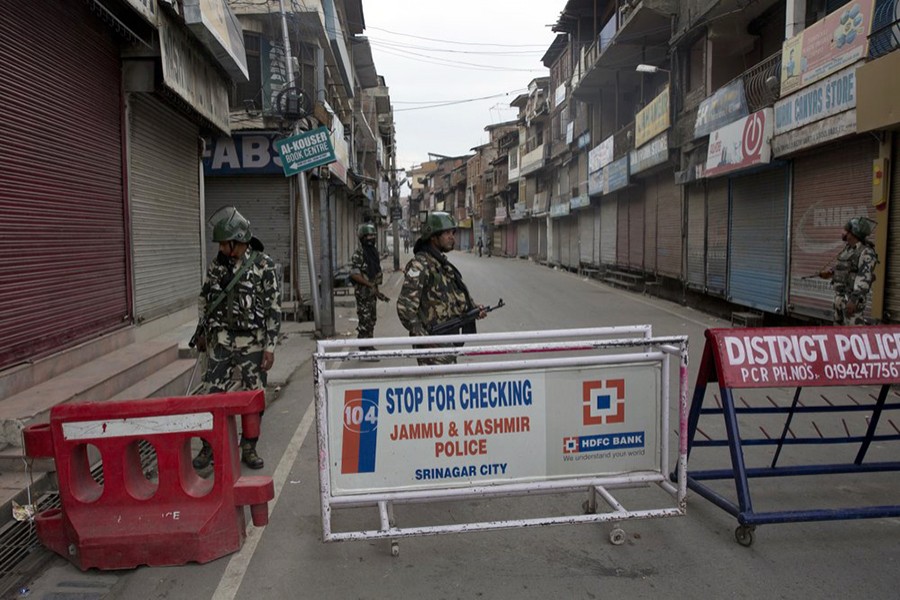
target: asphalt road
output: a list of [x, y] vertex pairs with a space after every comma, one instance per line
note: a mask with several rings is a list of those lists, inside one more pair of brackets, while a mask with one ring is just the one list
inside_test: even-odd
[[[900, 587], [900, 519], [887, 519], [769, 525], [757, 528], [755, 544], [747, 549], [734, 541], [735, 518], [690, 492], [686, 517], [625, 522], [626, 542], [616, 547], [608, 542], [609, 524], [569, 525], [401, 539], [399, 556], [391, 557], [388, 541], [322, 543], [311, 362], [306, 362], [267, 411], [261, 447], [267, 462], [265, 473], [274, 475], [278, 497], [270, 506], [271, 522], [265, 529], [252, 530], [241, 552], [204, 565], [83, 574], [59, 558], [31, 588], [34, 597], [64, 590], [94, 590], [95, 598], [214, 598], [218, 599], [299, 598], [336, 599], [359, 598], [499, 599], [548, 598], [803, 598], [892, 598]], [[477, 302], [494, 304], [501, 296], [507, 305], [478, 323], [481, 332], [651, 324], [655, 336], [688, 335], [690, 342], [690, 390], [703, 347], [703, 330], [729, 324], [684, 306], [628, 292], [521, 260], [478, 258], [471, 254], [453, 253], [450, 258], [458, 265]], [[900, 496], [900, 480], [895, 473], [752, 481], [753, 499], [759, 510], [895, 503]], [[438, 520], [456, 522], [517, 514], [560, 514], [576, 512], [582, 499], [554, 494], [537, 498], [475, 499], [398, 508], [397, 520], [410, 523]], [[404, 335], [392, 304], [379, 304], [378, 336]], [[800, 448], [783, 461], [833, 460], [842, 450]], [[695, 453], [691, 466], [727, 465], [726, 450]], [[377, 527], [376, 510], [352, 513], [342, 522]], [[353, 309], [337, 308], [337, 331], [348, 332], [355, 328]], [[394, 299], [399, 291], [400, 274], [389, 274], [384, 290]], [[624, 492], [628, 502], [642, 503], [642, 490]], [[702, 424], [709, 436], [721, 435], [721, 424]], [[896, 448], [875, 447], [874, 452], [896, 457]], [[819, 421], [820, 429], [841, 428], [840, 422]], [[760, 453], [748, 452], [748, 460], [765, 457]], [[772, 390], [776, 400], [789, 391]], [[678, 440], [673, 433], [669, 444], [674, 450]]]

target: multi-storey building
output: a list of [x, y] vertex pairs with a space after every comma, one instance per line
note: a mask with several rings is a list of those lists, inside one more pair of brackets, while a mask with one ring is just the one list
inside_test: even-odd
[[284, 175], [274, 141], [300, 131], [323, 126], [329, 130], [337, 161], [305, 173], [316, 278], [322, 283], [325, 332], [333, 328], [333, 314], [330, 310], [330, 282], [332, 274], [347, 266], [357, 244], [355, 229], [361, 221], [384, 222], [388, 219], [392, 185], [393, 126], [388, 88], [376, 72], [368, 40], [362, 36], [364, 21], [361, 0], [319, 0], [291, 6], [289, 12], [281, 14], [278, 0], [256, 3], [234, 2], [234, 9], [243, 27], [251, 73], [250, 82], [236, 87], [230, 97], [232, 135], [209, 140], [205, 163], [207, 216], [225, 205], [234, 205], [249, 218], [257, 235], [266, 243], [266, 249], [283, 268], [287, 305], [294, 303], [302, 314], [310, 314], [312, 295], [301, 179]]

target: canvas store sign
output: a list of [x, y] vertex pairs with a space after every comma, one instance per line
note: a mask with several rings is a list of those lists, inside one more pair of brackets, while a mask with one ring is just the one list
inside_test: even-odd
[[855, 108], [857, 99], [856, 72], [858, 65], [854, 65], [791, 96], [783, 99], [775, 104], [775, 116], [774, 133], [778, 135], [809, 124], [830, 116]]

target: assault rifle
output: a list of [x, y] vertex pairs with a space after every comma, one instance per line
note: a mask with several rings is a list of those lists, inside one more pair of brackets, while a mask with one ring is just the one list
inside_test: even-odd
[[462, 333], [474, 333], [474, 324], [481, 312], [491, 312], [506, 305], [501, 297], [496, 306], [489, 306], [482, 308], [475, 307], [466, 312], [464, 315], [450, 319], [431, 328], [429, 335], [450, 335], [458, 333], [462, 330]]

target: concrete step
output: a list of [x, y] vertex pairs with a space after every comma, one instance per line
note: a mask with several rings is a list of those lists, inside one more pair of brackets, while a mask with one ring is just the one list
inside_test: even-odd
[[[176, 360], [134, 384], [112, 396], [107, 400], [122, 400], [177, 396], [185, 395], [185, 391], [196, 361], [192, 360]], [[24, 472], [25, 463], [23, 459], [23, 447], [10, 445], [0, 451], [0, 473]], [[31, 468], [33, 473], [55, 471], [55, 461], [51, 459], [39, 459], [32, 461]], [[195, 376], [194, 388], [199, 383], [200, 375], [199, 370]]]
[[[192, 359], [178, 359], [154, 373], [112, 396], [109, 400], [123, 400], [168, 397], [188, 395], [186, 391], [196, 360]], [[192, 388], [196, 388], [202, 378], [199, 366], [194, 376]]]
[[0, 372], [0, 401], [4, 400], [37, 385], [43, 383], [72, 369], [127, 346], [135, 341], [135, 328], [125, 327], [46, 357], [30, 360], [25, 363], [7, 368]]
[[48, 421], [50, 408], [58, 404], [74, 401], [100, 401], [108, 399], [177, 360], [178, 342], [152, 340], [138, 344], [132, 344], [74, 368], [51, 379], [27, 389], [0, 402], [0, 445], [7, 444], [14, 446], [22, 446], [21, 430], [29, 424]]

